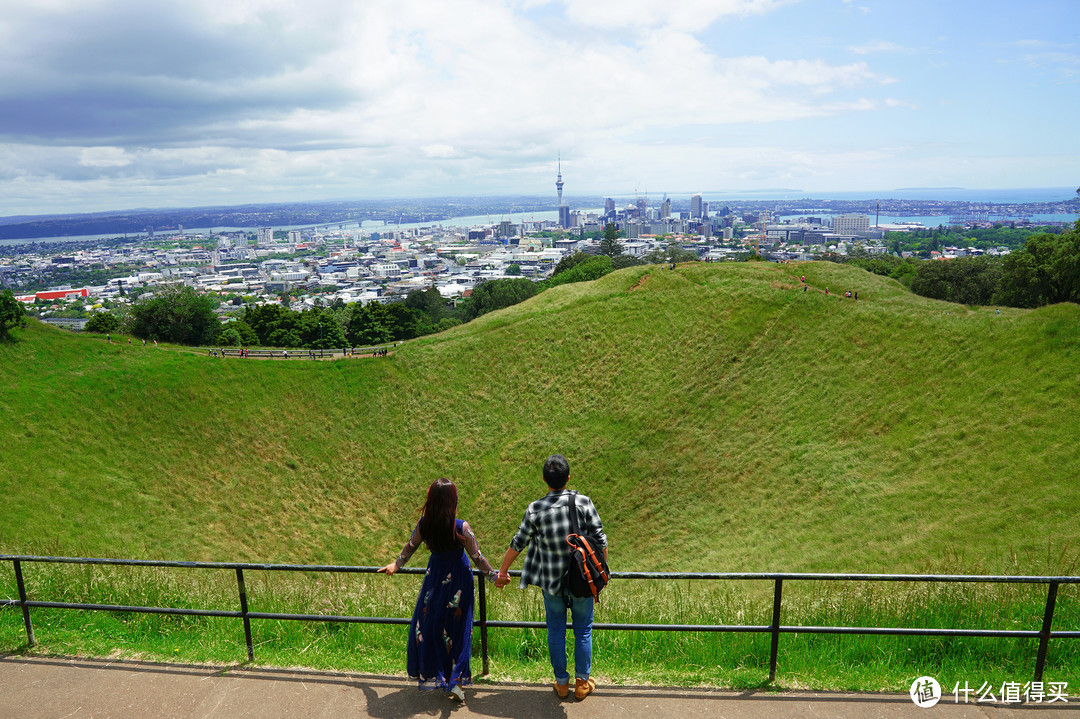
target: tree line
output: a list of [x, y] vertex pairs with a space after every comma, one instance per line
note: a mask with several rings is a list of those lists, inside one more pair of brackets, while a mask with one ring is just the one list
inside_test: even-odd
[[1029, 235], [1022, 246], [1003, 256], [961, 257], [949, 260], [922, 260], [892, 256], [854, 256], [843, 260], [877, 274], [891, 277], [901, 282], [916, 294], [930, 298], [970, 305], [995, 305], [1030, 308], [1063, 302], [1080, 302], [1080, 221], [1071, 229], [1058, 234], [1047, 232]]

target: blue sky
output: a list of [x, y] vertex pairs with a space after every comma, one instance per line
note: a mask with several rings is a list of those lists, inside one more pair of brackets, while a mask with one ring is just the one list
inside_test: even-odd
[[374, 197], [553, 193], [555, 161], [560, 152], [567, 194], [689, 193], [784, 188], [808, 194], [920, 187], [1074, 187], [1080, 183], [1080, 4], [1073, 0], [990, 1], [936, 0], [401, 0], [397, 2], [158, 0], [8, 0], [0, 17], [0, 215]]

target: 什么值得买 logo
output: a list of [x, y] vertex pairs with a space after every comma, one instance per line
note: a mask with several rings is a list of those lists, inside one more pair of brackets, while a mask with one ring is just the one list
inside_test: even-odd
[[929, 676], [923, 676], [914, 680], [910, 688], [910, 695], [913, 702], [921, 708], [929, 708], [934, 706], [941, 700], [941, 688], [937, 680]]

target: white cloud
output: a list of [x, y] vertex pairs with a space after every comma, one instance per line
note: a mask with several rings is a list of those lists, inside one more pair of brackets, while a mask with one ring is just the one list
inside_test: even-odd
[[80, 150], [78, 163], [85, 167], [123, 167], [131, 164], [132, 160], [122, 147], [88, 147]]
[[683, 31], [696, 31], [703, 30], [722, 17], [761, 14], [769, 13], [795, 0], [681, 0], [675, 3], [668, 0], [564, 0], [566, 16], [572, 22], [596, 28], [670, 28]]
[[1063, 52], [1044, 52], [1046, 53], [1029, 54], [1022, 57], [1020, 60], [1032, 68], [1049, 70], [1053, 73], [1063, 82], [1075, 82], [1080, 79], [1080, 55]]
[[[13, 110], [0, 116], [0, 141], [10, 143], [0, 159], [0, 212], [17, 204], [3, 178], [19, 178], [19, 193], [36, 184], [46, 198], [64, 195], [58, 188], [86, 187], [90, 197], [110, 197], [108, 205], [174, 204], [204, 192], [205, 202], [236, 196], [248, 201], [286, 199], [324, 187], [323, 197], [549, 189], [552, 159], [561, 148], [568, 162], [596, 162], [593, 185], [632, 176], [653, 158], [675, 173], [687, 170], [669, 158], [684, 156], [691, 167], [700, 148], [692, 136], [698, 130], [793, 123], [911, 106], [878, 94], [892, 79], [875, 70], [868, 57], [852, 62], [825, 60], [796, 42], [782, 55], [735, 53], [706, 28], [723, 21], [733, 33], [742, 19], [783, 11], [788, 0], [461, 0], [453, 3], [412, 0], [370, 3], [196, 0], [176, 5], [116, 0], [16, 1], [0, 27], [0, 102]], [[900, 49], [880, 41], [863, 46], [863, 55]], [[711, 150], [717, 162], [742, 157]], [[641, 147], [666, 147], [658, 155]]]
[[880, 40], [875, 40], [862, 45], [848, 47], [850, 51], [856, 54], [865, 55], [879, 53], [915, 53], [915, 49], [897, 44], [893, 42]]

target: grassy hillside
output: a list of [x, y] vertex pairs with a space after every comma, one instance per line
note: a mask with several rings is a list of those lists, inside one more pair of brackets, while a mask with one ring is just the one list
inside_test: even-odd
[[[462, 507], [489, 555], [500, 556], [528, 501], [544, 493], [539, 467], [548, 453], [561, 452], [571, 460], [571, 484], [594, 497], [610, 537], [614, 569], [897, 571], [947, 567], [951, 571], [1042, 571], [1050, 546], [1054, 570], [1066, 571], [1079, 545], [1080, 307], [1065, 304], [1036, 311], [975, 309], [917, 298], [892, 281], [838, 264], [743, 264], [629, 268], [592, 283], [563, 286], [445, 333], [410, 342], [388, 358], [289, 363], [204, 357], [180, 348], [119, 345], [34, 324], [0, 347], [0, 435], [3, 439], [1, 551], [161, 558], [383, 564], [403, 545], [428, 482], [441, 475], [459, 482]], [[844, 289], [858, 290], [858, 302], [842, 297]], [[815, 289], [802, 292], [799, 274]]]

